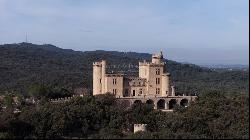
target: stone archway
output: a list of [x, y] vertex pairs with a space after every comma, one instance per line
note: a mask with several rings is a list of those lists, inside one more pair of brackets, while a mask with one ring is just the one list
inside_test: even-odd
[[154, 101], [150, 99], [146, 101], [146, 104], [152, 106], [150, 107], [154, 107]]
[[177, 104], [177, 103], [176, 99], [171, 99], [169, 102], [169, 109], [173, 109]]
[[186, 99], [182, 99], [180, 102], [180, 106], [187, 107], [188, 105], [188, 100]]
[[165, 109], [165, 100], [164, 99], [160, 99], [157, 103], [157, 109]]
[[133, 104], [142, 104], [142, 101], [140, 100], [135, 100]]
[[134, 100], [132, 106], [133, 107], [137, 107], [142, 105], [142, 101], [140, 100]]

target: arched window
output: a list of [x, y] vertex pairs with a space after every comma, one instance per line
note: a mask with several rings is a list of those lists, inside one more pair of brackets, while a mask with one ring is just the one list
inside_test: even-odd
[[160, 69], [158, 68], [156, 68], [156, 75], [160, 75]]
[[143, 93], [142, 89], [139, 89], [139, 94], [142, 95]]

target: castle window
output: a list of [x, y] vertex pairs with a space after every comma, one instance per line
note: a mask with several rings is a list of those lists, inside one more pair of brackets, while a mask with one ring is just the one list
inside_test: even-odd
[[160, 88], [156, 88], [156, 94], [160, 94]]
[[116, 94], [117, 93], [117, 89], [113, 89], [113, 94]]
[[143, 91], [142, 93], [142, 89], [139, 90], [139, 95], [142, 95]]
[[133, 90], [133, 96], [135, 96], [135, 90]]
[[116, 84], [117, 83], [117, 79], [113, 79], [113, 84]]
[[160, 78], [156, 78], [156, 84], [160, 84]]
[[100, 78], [100, 82], [101, 84], [101, 80]]
[[156, 75], [160, 75], [160, 69], [158, 67], [156, 70]]
[[128, 89], [126, 88], [125, 90], [124, 97], [128, 97]]

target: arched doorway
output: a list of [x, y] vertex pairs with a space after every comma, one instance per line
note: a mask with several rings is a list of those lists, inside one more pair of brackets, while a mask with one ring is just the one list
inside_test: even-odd
[[142, 105], [142, 101], [140, 100], [135, 100], [133, 103], [132, 108], [140, 107]]
[[165, 109], [165, 100], [164, 99], [160, 99], [157, 103], [157, 109]]
[[154, 101], [150, 99], [146, 101], [146, 104], [150, 106], [150, 107], [154, 107]]
[[171, 99], [169, 102], [169, 109], [173, 109], [176, 105], [177, 103], [176, 99]]
[[181, 106], [186, 107], [188, 106], [188, 100], [186, 99], [182, 99], [180, 103]]
[[142, 104], [142, 101], [140, 100], [136, 100], [135, 99], [134, 104]]

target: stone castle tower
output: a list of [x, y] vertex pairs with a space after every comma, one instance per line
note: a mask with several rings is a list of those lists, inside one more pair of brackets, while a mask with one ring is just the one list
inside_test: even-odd
[[100, 94], [105, 92], [105, 83], [106, 85], [105, 81], [106, 67], [106, 61], [102, 60], [101, 62], [94, 62], [93, 65], [93, 95]]

